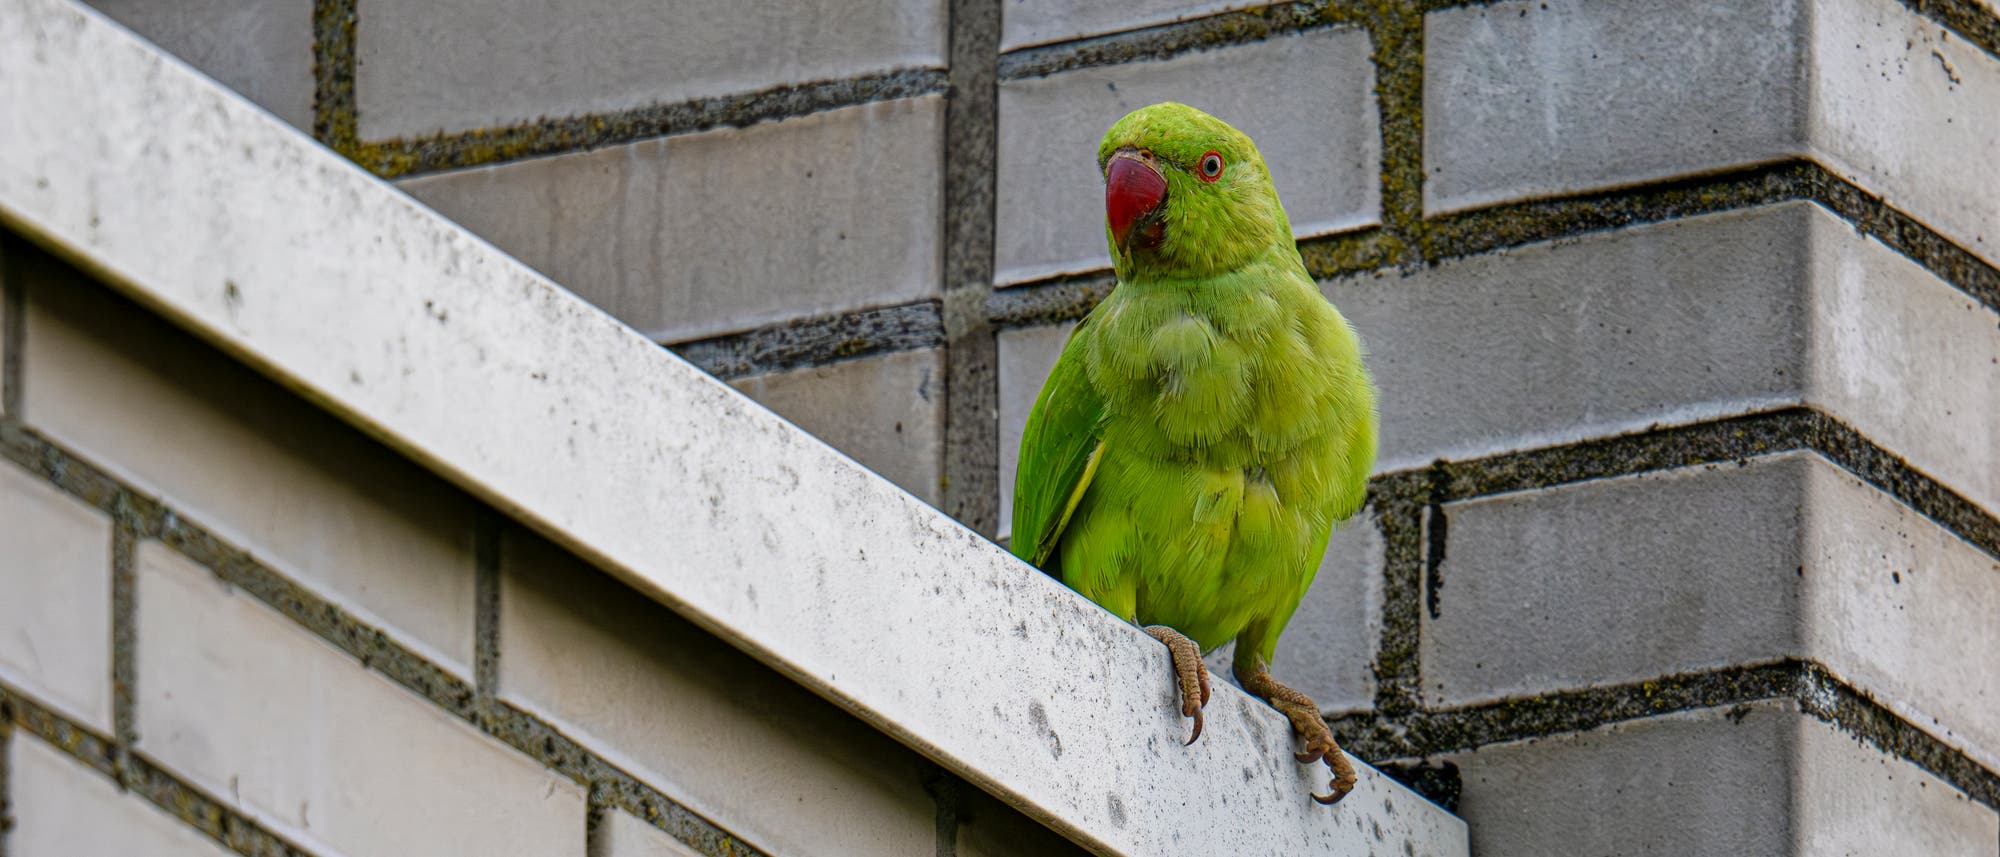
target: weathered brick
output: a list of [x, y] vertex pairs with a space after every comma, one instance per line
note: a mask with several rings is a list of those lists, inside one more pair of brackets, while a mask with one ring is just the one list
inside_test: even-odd
[[942, 65], [945, 46], [945, 4], [940, 0], [898, 0], [892, 3], [818, 4], [772, 0], [683, 3], [668, 9], [632, 0], [605, 0], [557, 6], [522, 0], [397, 0], [369, 3], [359, 11], [357, 88], [362, 135], [367, 139], [456, 131], [550, 116], [577, 115], [758, 90], [789, 83], [843, 78], [868, 71]]
[[1805, 403], [1824, 408], [1955, 489], [1995, 509], [2000, 501], [2000, 316], [1811, 203], [1794, 202], [1623, 229], [1456, 260], [1407, 274], [1368, 274], [1328, 281], [1324, 289], [1361, 331], [1382, 397], [1382, 469], [1418, 468], [1437, 458], [1464, 458]]
[[1844, 0], [1817, 4], [1812, 19], [1812, 42], [1815, 58], [1810, 136], [1814, 155], [1845, 176], [1992, 263], [2000, 263], [2000, 169], [2000, 110], [2000, 60], [1895, 0]]
[[744, 378], [731, 382], [737, 389], [933, 505], [939, 503], [942, 436], [943, 352], [937, 348], [840, 362], [824, 366]]
[[1083, 3], [1072, 0], [1012, 0], [1005, 7], [1001, 45], [1003, 51], [1025, 46], [1066, 40], [1082, 36], [1125, 31], [1196, 17], [1228, 9], [1260, 5], [1242, 0], [1139, 0], [1123, 3]]
[[1672, 714], [1616, 724], [1584, 732], [1494, 745], [1452, 756], [1464, 772], [1460, 813], [1467, 819], [1475, 853], [1488, 857], [1547, 854], [1557, 842], [1562, 853], [1639, 855], [1858, 854], [1993, 855], [2000, 826], [1993, 811], [1908, 762], [1885, 755], [1781, 700]]
[[1097, 171], [1096, 150], [1105, 130], [1128, 111], [1159, 101], [1182, 101], [1217, 115], [1253, 138], [1269, 166], [1296, 235], [1307, 236], [1370, 225], [1378, 220], [1380, 141], [1368, 34], [1360, 29], [1328, 28], [1153, 61], [1078, 70], [1041, 78], [1003, 82], [999, 92], [995, 278], [1002, 283], [1109, 266], [1103, 214], [1102, 177]]
[[657, 139], [592, 151], [417, 178], [400, 183], [403, 189], [639, 330], [661, 340], [682, 340], [738, 330], [777, 320], [922, 299], [938, 292], [942, 98], [933, 96], [845, 108], [778, 122]]
[[657, 828], [622, 810], [608, 811], [594, 832], [594, 840], [588, 857], [703, 857], [700, 853]]
[[163, 4], [132, 0], [88, 0], [90, 5], [295, 126], [308, 129], [312, 126], [314, 89], [313, 3], [309, 0], [200, 0]]
[[0, 546], [0, 633], [0, 678], [106, 734], [111, 732], [110, 690], [111, 676], [111, 527], [109, 518], [8, 462], [0, 462]]
[[373, 671], [190, 561], [154, 543], [139, 549], [138, 751], [308, 847], [339, 853], [518, 853], [583, 855], [586, 815], [585, 790]]
[[1796, 453], [1507, 494], [1450, 504], [1437, 616], [1424, 618], [1422, 649], [1424, 688], [1432, 703], [1453, 706], [1730, 665], [1796, 658], [1814, 659], [1920, 727], [1990, 766], [2000, 760], [2000, 667], [1972, 654], [2000, 649], [2000, 630], [1989, 619], [2000, 612], [2000, 562], [1813, 453]]
[[1811, 291], [1801, 297], [1813, 312], [1808, 399], [1846, 421], [1878, 443], [1995, 513], [2000, 513], [2000, 313], [1937, 278], [1910, 259], [1858, 234], [1852, 227], [1814, 208], [1809, 225]]
[[1424, 103], [1425, 208], [1430, 212], [1456, 210], [1524, 197], [1556, 194], [1758, 162], [1803, 152], [1808, 99], [1805, 15], [1798, 0], [1700, 4], [1695, 8], [1633, 0], [1521, 0], [1444, 9], [1426, 16]]
[[922, 758], [748, 656], [546, 541], [518, 530], [505, 536], [501, 598], [501, 696], [516, 705], [546, 718], [595, 752], [757, 847], [780, 855], [820, 853], [931, 853], [935, 842], [934, 807], [923, 789]]
[[224, 537], [464, 676], [470, 676], [473, 618], [472, 505], [465, 495], [282, 388], [47, 257], [37, 256], [28, 276], [24, 408], [30, 425], [103, 467], [158, 495], [180, 515]]
[[25, 733], [18, 732], [1, 748], [10, 756], [0, 768], [10, 774], [12, 830], [6, 834], [7, 853], [16, 857], [62, 857], [142, 854], [151, 857], [224, 857], [232, 852], [118, 785], [115, 781]]
[[[1311, 587], [1286, 630], [1275, 655], [1275, 673], [1310, 696], [1328, 712], [1364, 709], [1372, 704], [1375, 686], [1371, 663], [1380, 641], [1384, 551], [1379, 525], [1369, 513], [1342, 524], [1332, 536], [1327, 553]], [[1022, 432], [1033, 403], [1068, 334], [1069, 325], [1009, 330], [999, 335], [1000, 375], [1002, 534], [1010, 534], [1012, 499]], [[1222, 675], [1228, 675], [1233, 644], [1210, 653], [1208, 660]]]

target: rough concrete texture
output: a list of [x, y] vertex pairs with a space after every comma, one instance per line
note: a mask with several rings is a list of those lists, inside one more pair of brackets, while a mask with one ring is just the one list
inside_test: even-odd
[[123, 790], [114, 780], [28, 735], [18, 732], [0, 747], [10, 757], [0, 761], [0, 769], [12, 777], [7, 787], [13, 828], [4, 835], [9, 857], [107, 857], [111, 855], [147, 855], [151, 857], [226, 857], [230, 851], [136, 795]]
[[84, 505], [10, 463], [0, 461], [0, 545], [6, 546], [0, 565], [0, 663], [0, 678], [104, 733], [111, 733], [111, 522], [103, 513]]
[[[770, 854], [909, 854], [930, 852], [935, 842], [934, 806], [923, 790], [922, 758], [718, 639], [541, 538], [513, 529], [504, 538], [500, 603], [502, 698], [540, 716], [644, 782]], [[746, 579], [753, 598], [762, 587]]]
[[[1387, 847], [1443, 855], [1466, 853], [1464, 825], [1368, 767], [1337, 814], [1305, 797], [1326, 775], [1292, 760], [1293, 739], [1281, 715], [1225, 684], [1215, 690], [1202, 742], [1182, 748], [1183, 719], [1172, 714], [1165, 649], [893, 486], [332, 153], [64, 0], [5, 0], [18, 14], [0, 15], [0, 125], [19, 129], [0, 150], [0, 210], [16, 228], [90, 258], [122, 287], [524, 520], [630, 583], [960, 775], [1101, 852], [1158, 853], [1195, 840], [1216, 854], [1306, 850], [1353, 856]], [[1041, 692], [1030, 705], [965, 705], [992, 695], [995, 664]], [[1203, 800], [1218, 781], [1241, 782], [1224, 805]], [[1127, 741], [1096, 740], [1108, 720]], [[981, 656], [981, 668], [964, 669], [965, 652]]]
[[520, 122], [543, 116], [575, 115], [758, 90], [787, 83], [839, 78], [883, 69], [942, 66], [946, 35], [943, 0], [898, 0], [888, 3], [802, 4], [785, 0], [714, 0], [675, 4], [670, 12], [646, 1], [608, 0], [553, 6], [531, 0], [390, 0], [368, 3], [359, 11], [357, 90], [362, 138], [373, 140]]
[[1599, 233], [1448, 262], [1408, 274], [1368, 274], [1328, 281], [1324, 289], [1360, 330], [1382, 398], [1382, 470], [1419, 467], [1437, 458], [1465, 458], [1803, 403], [1826, 409], [1938, 480], [1992, 509], [2000, 504], [2000, 315], [1810, 203], [1794, 202]]
[[1070, 0], [1009, 0], [1005, 5], [1000, 48], [1004, 51], [1027, 46], [1071, 39], [1081, 36], [1118, 32], [1182, 20], [1226, 10], [1261, 5], [1253, 0], [1140, 0], [1119, 4], [1074, 2]]
[[1160, 101], [1182, 101], [1221, 117], [1253, 138], [1270, 168], [1296, 234], [1305, 236], [1370, 225], [1378, 220], [1380, 141], [1369, 36], [1361, 29], [1329, 28], [1279, 36], [1266, 41], [1183, 54], [1172, 59], [1084, 69], [1042, 78], [1004, 82], [1000, 87], [995, 277], [1001, 284], [1108, 266], [1101, 175], [1097, 172], [1096, 149], [1106, 129], [1128, 111]]
[[1814, 7], [1812, 41], [1815, 59], [1811, 137], [1813, 153], [1837, 173], [1874, 192], [1990, 263], [2000, 264], [2000, 169], [2000, 109], [2000, 60], [1895, 0], [1843, 0]]
[[1453, 706], [1788, 657], [1816, 660], [1918, 726], [1990, 767], [2000, 756], [2000, 667], [1974, 654], [2000, 649], [2000, 631], [1989, 618], [2000, 613], [2000, 563], [1812, 452], [1790, 454], [1499, 495], [1447, 505], [1449, 532], [1437, 595], [1438, 615], [1423, 617], [1423, 689], [1433, 704]]
[[1501, 744], [1452, 756], [1463, 772], [1462, 814], [1468, 820], [1476, 852], [1484, 857], [1546, 855], [1554, 842], [1566, 854], [1669, 855], [1742, 855], [1917, 854], [1992, 857], [2000, 828], [1994, 812], [1907, 762], [1886, 756], [1820, 720], [1803, 715], [1791, 701], [1771, 701], [1646, 718], [1580, 733]]
[[2000, 313], [1935, 277], [1914, 262], [1815, 208], [1807, 237], [1811, 244], [1809, 301], [1813, 315], [1809, 399], [1993, 513], [2000, 514]]
[[929, 349], [840, 362], [813, 368], [767, 374], [731, 381], [734, 387], [932, 505], [940, 502], [942, 428], [940, 415], [943, 398], [943, 350]]
[[376, 674], [262, 604], [229, 588], [206, 570], [152, 542], [138, 550], [138, 751], [310, 849], [339, 853], [528, 853], [581, 856], [584, 846], [585, 790]]
[[143, 0], [89, 0], [91, 5], [201, 71], [242, 94], [297, 128], [309, 128], [313, 120], [313, 0], [197, 0], [162, 4]]
[[1797, 285], [1806, 266], [1807, 205], [1794, 204], [1666, 222], [1456, 260], [1409, 274], [1368, 274], [1326, 282], [1324, 290], [1359, 329], [1381, 397], [1381, 470], [1420, 467], [1439, 457], [1462, 458], [1745, 412], [1798, 401], [1809, 325]]
[[911, 301], [937, 294], [939, 279], [941, 96], [855, 106], [757, 126], [656, 139], [593, 151], [422, 177], [400, 183], [402, 189], [649, 336], [668, 342], [724, 333], [788, 318]]
[[25, 410], [32, 428], [160, 497], [179, 513], [237, 545], [464, 677], [471, 677], [473, 614], [472, 502], [457, 490], [228, 357], [39, 253], [28, 267], [27, 342], [24, 352]]
[[1799, 0], [1762, 0], [1689, 6], [1632, 0], [1521, 0], [1441, 10], [1426, 16], [1424, 103], [1425, 209], [1431, 212], [1458, 210], [1520, 197], [1556, 194], [1762, 161], [1801, 152], [1807, 102], [1805, 12]]
[[[1363, 514], [1337, 528], [1312, 586], [1286, 630], [1275, 655], [1275, 674], [1309, 695], [1328, 713], [1361, 709], [1371, 706], [1376, 685], [1371, 663], [1379, 645], [1382, 616], [1384, 547], [1379, 527], [1371, 514]], [[1007, 331], [999, 335], [1000, 363], [1001, 474], [1003, 534], [1008, 532], [1021, 435], [1033, 403], [1069, 332], [1069, 324]], [[1208, 661], [1226, 676], [1233, 644], [1210, 653]]]
[[657, 828], [622, 810], [611, 810], [606, 812], [595, 831], [587, 857], [703, 857], [700, 853]]

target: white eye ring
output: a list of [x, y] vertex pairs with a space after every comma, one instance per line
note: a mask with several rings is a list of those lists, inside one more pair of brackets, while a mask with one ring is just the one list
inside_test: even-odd
[[1203, 156], [1199, 166], [1202, 174], [1205, 178], [1212, 179], [1218, 177], [1223, 167], [1222, 159], [1218, 153], [1210, 152]]

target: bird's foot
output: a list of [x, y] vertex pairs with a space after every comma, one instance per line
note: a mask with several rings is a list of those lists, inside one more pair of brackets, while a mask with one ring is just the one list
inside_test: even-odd
[[1240, 661], [1235, 670], [1238, 680], [1246, 691], [1265, 699], [1290, 720], [1294, 730], [1305, 742], [1305, 750], [1294, 754], [1297, 761], [1308, 764], [1324, 761], [1333, 773], [1329, 795], [1311, 794], [1314, 800], [1325, 805], [1337, 803], [1354, 788], [1357, 778], [1352, 766], [1337, 744], [1314, 702], [1302, 693], [1279, 682], [1271, 677], [1262, 662], [1254, 663], [1254, 669], [1246, 670]]
[[1191, 745], [1201, 734], [1203, 725], [1202, 708], [1210, 698], [1209, 674], [1203, 661], [1200, 648], [1194, 641], [1175, 629], [1162, 625], [1153, 625], [1142, 628], [1145, 632], [1167, 646], [1170, 652], [1181, 699], [1181, 714], [1194, 719], [1193, 732], [1185, 745]]

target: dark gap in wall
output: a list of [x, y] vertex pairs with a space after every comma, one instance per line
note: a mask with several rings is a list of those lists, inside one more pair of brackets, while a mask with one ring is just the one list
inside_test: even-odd
[[0, 229], [0, 420], [13, 423], [22, 422], [23, 384], [22, 354], [25, 343], [25, 288], [14, 267], [18, 262], [20, 239], [10, 232]]
[[1426, 760], [1410, 761], [1390, 760], [1376, 763], [1377, 769], [1387, 776], [1403, 784], [1449, 812], [1457, 813], [1464, 785], [1457, 763], [1447, 760], [1437, 764]]
[[936, 807], [935, 823], [936, 835], [936, 857], [956, 857], [959, 822], [964, 806], [964, 790], [969, 786], [960, 778], [933, 763], [926, 762], [923, 787], [932, 798]]
[[1820, 663], [1788, 659], [1675, 674], [1620, 684], [1559, 691], [1451, 709], [1425, 711], [1398, 717], [1362, 712], [1328, 720], [1343, 746], [1362, 758], [1414, 760], [1474, 750], [1487, 745], [1587, 731], [1614, 724], [1683, 711], [1720, 708], [1771, 699], [1793, 699], [1801, 711], [1836, 726], [1891, 756], [1907, 760], [1989, 807], [2000, 808], [2000, 773], [1992, 772], [1840, 680]]
[[122, 496], [114, 504], [110, 568], [111, 584], [110, 625], [112, 634], [111, 693], [114, 737], [116, 742], [121, 782], [131, 775], [130, 758], [138, 738], [136, 723], [137, 659], [137, 596], [136, 555], [140, 534], [133, 520], [136, 516]]
[[10, 743], [13, 729], [13, 714], [5, 691], [0, 689], [0, 857], [8, 857], [10, 834], [14, 826], [11, 797]]
[[500, 513], [483, 505], [476, 513], [473, 525], [473, 547], [475, 586], [474, 688], [481, 708], [486, 708], [498, 692], [500, 648], [499, 629], [501, 554], [505, 520]]
[[1373, 670], [1377, 683], [1374, 708], [1382, 715], [1392, 717], [1413, 713], [1421, 707], [1419, 652], [1425, 555], [1424, 532], [1425, 509], [1431, 504], [1429, 486], [1421, 474], [1405, 473], [1379, 476], [1370, 481], [1369, 499], [1385, 542], [1383, 626]]
[[314, 96], [312, 136], [349, 159], [358, 159], [362, 153], [358, 133], [358, 107], [356, 101], [356, 73], [358, 64], [356, 38], [357, 19], [356, 0], [314, 0], [312, 10]]
[[826, 365], [881, 354], [936, 348], [946, 344], [941, 300], [927, 300], [902, 305], [864, 309], [840, 314], [796, 319], [739, 333], [667, 344], [672, 350], [710, 374], [725, 380]]
[[943, 171], [943, 270], [941, 318], [946, 346], [941, 491], [943, 511], [977, 532], [990, 536], [997, 531], [999, 513], [999, 402], [997, 340], [985, 308], [993, 286], [996, 210], [998, 95], [997, 66], [1001, 24], [1001, 0], [952, 0], [949, 4], [949, 91], [945, 111]]
[[1320, 2], [1283, 2], [1246, 9], [1221, 12], [1180, 21], [1110, 34], [1089, 36], [1061, 42], [1017, 48], [1000, 55], [998, 67], [999, 78], [1010, 81], [1038, 77], [1087, 68], [1169, 58], [1191, 52], [1261, 41], [1278, 36], [1331, 26], [1360, 24], [1368, 19], [1369, 5], [1358, 2]]
[[1425, 507], [1426, 513], [1424, 529], [1426, 538], [1424, 593], [1426, 612], [1433, 621], [1442, 617], [1440, 600], [1444, 584], [1443, 569], [1448, 543], [1448, 518], [1443, 504], [1433, 502]]
[[1425, 218], [1423, 195], [1424, 177], [1423, 154], [1424, 18], [1420, 12], [1392, 2], [1372, 7], [1370, 17], [1376, 96], [1382, 147], [1380, 183], [1383, 229], [1382, 262], [1408, 268], [1423, 262], [1430, 224]]
[[839, 108], [940, 93], [947, 89], [946, 71], [930, 68], [907, 68], [874, 72], [850, 78], [781, 85], [746, 93], [702, 98], [610, 112], [541, 119], [517, 124], [416, 138], [399, 138], [358, 143], [355, 151], [344, 153], [382, 178], [398, 178], [428, 172], [488, 165], [539, 156], [585, 151], [647, 139], [792, 118]]

